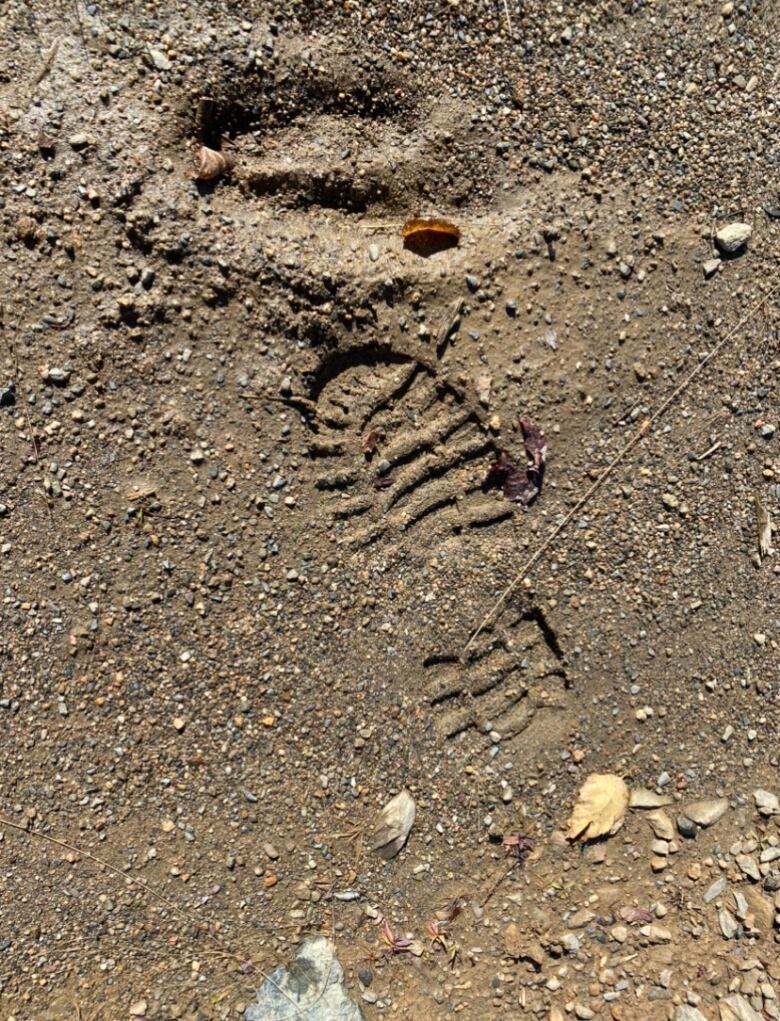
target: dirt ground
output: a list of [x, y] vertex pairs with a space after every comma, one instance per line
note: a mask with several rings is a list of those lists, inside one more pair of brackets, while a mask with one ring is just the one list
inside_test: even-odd
[[[753, 792], [780, 793], [780, 558], [760, 553], [756, 503], [780, 521], [780, 155], [777, 5], [767, 2], [539, 2], [158, 3], [7, 0], [0, 10], [0, 119], [3, 331], [0, 340], [0, 891], [0, 1017], [5, 1021], [239, 1018], [266, 976], [311, 933], [334, 938], [349, 993], [366, 1017], [757, 1021], [780, 1017], [780, 816]], [[662, 815], [635, 806], [616, 835], [587, 845], [564, 836], [576, 794], [590, 773], [615, 773]], [[545, 430], [548, 457], [540, 495], [526, 507], [483, 484], [502, 449], [523, 462], [522, 418]], [[417, 802], [408, 845], [388, 864], [368, 847], [378, 810], [404, 788]], [[461, 230], [460, 244], [425, 257], [403, 246], [401, 225], [412, 215], [446, 216]], [[511, 581], [631, 440], [631, 449], [550, 545], [468, 649], [466, 643]], [[735, 221], [752, 225], [748, 244], [717, 262], [716, 231]], [[220, 150], [234, 165], [211, 181], [194, 180], [199, 146]], [[390, 956], [381, 940], [382, 921], [422, 946]], [[457, 898], [463, 909], [437, 945], [428, 925]], [[514, 834], [530, 838], [522, 861], [501, 843]]]

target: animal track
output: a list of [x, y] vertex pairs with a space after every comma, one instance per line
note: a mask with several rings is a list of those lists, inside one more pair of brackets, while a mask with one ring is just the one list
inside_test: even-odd
[[568, 681], [561, 650], [554, 632], [540, 609], [535, 608], [521, 614], [509, 628], [491, 633], [463, 664], [453, 655], [431, 657], [423, 663], [428, 676], [426, 701], [436, 714], [435, 725], [437, 733], [441, 738], [452, 739], [471, 729], [483, 732], [495, 730], [506, 740], [526, 731], [540, 710], [566, 708]]
[[[446, 374], [445, 355], [452, 336], [459, 326], [460, 301], [450, 309], [433, 346], [410, 345], [405, 349], [361, 345], [341, 350], [324, 362], [314, 380], [311, 395], [316, 404], [317, 435], [310, 447], [310, 455], [323, 464], [314, 485], [328, 496], [327, 506], [335, 522], [348, 532], [347, 541], [358, 548], [410, 530], [425, 521], [436, 531], [458, 532], [492, 524], [511, 516], [514, 508], [494, 495], [485, 495], [480, 487], [485, 473], [477, 466], [497, 450], [483, 423], [478, 402], [469, 385]], [[362, 446], [367, 433], [383, 437], [370, 464]], [[379, 475], [375, 466], [385, 464]]]

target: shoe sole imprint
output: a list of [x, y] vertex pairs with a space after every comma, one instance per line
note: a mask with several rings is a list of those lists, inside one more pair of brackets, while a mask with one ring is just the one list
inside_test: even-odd
[[430, 656], [423, 665], [427, 675], [426, 700], [435, 715], [435, 729], [439, 737], [452, 740], [470, 729], [485, 733], [496, 730], [504, 739], [511, 739], [526, 730], [540, 711], [566, 708], [569, 681], [562, 652], [554, 632], [541, 609], [535, 607], [520, 614], [512, 625], [489, 634], [464, 663], [451, 654]]
[[[459, 300], [450, 308], [433, 346], [409, 344], [404, 348], [362, 344], [336, 352], [320, 366], [309, 393], [315, 403], [317, 432], [309, 448], [311, 458], [324, 463], [315, 480], [315, 487], [330, 497], [327, 506], [335, 523], [347, 533], [346, 540], [353, 548], [368, 546], [393, 535], [407, 532], [424, 521], [437, 533], [455, 533], [496, 523], [514, 515], [514, 506], [481, 491], [483, 472], [475, 472], [476, 463], [496, 454], [498, 449], [485, 427], [478, 402], [469, 385], [447, 374], [443, 360], [450, 338], [457, 329], [462, 304]], [[363, 436], [372, 429], [382, 430], [388, 441], [375, 452], [374, 463], [385, 459], [391, 466], [384, 476], [392, 482], [387, 489], [375, 489], [376, 468], [368, 463], [362, 449]]]

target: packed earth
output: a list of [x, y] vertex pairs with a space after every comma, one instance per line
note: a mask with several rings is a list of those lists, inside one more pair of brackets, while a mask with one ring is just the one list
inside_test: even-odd
[[0, 8], [1, 285], [0, 392], [0, 1010], [1, 1021], [344, 1021], [532, 1018], [541, 1021], [767, 1021], [780, 1018], [780, 12], [776, 0], [321, 0], [156, 0], [7, 0]]

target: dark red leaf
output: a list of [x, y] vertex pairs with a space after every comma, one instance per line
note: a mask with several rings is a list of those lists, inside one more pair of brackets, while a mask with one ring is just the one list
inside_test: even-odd
[[538, 475], [534, 469], [517, 469], [509, 475], [505, 481], [503, 489], [505, 497], [512, 502], [517, 502], [527, 506], [535, 499], [539, 492]]
[[388, 489], [392, 486], [393, 482], [392, 478], [388, 476], [377, 476], [373, 481], [374, 488], [378, 490], [384, 490]]
[[521, 419], [520, 423], [523, 433], [527, 462], [525, 467], [518, 466], [507, 451], [502, 450], [495, 461], [491, 463], [484, 484], [486, 488], [502, 487], [506, 499], [528, 506], [540, 492], [546, 457], [546, 439], [542, 430], [526, 419]]
[[521, 419], [520, 423], [523, 433], [526, 450], [529, 460], [534, 468], [541, 473], [545, 465], [547, 445], [544, 432], [528, 419]]

